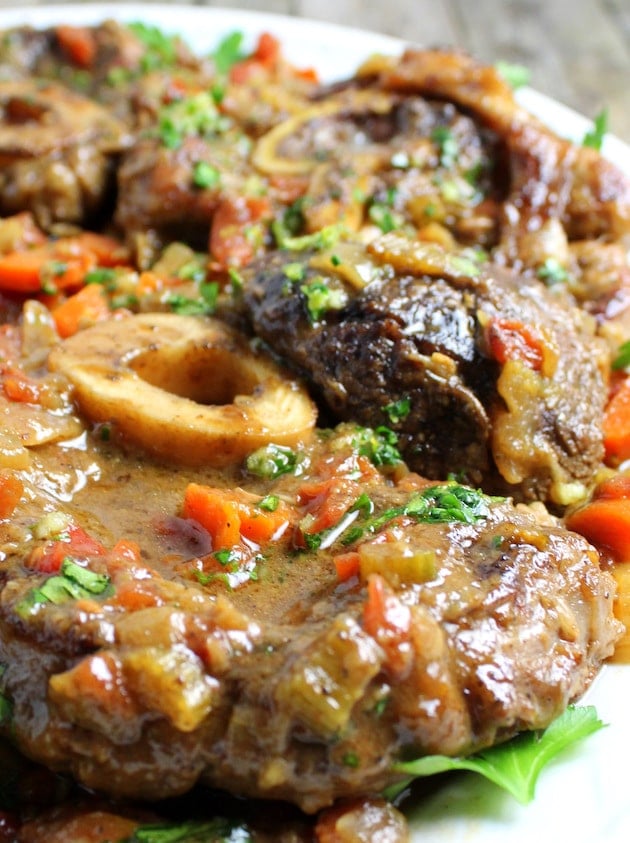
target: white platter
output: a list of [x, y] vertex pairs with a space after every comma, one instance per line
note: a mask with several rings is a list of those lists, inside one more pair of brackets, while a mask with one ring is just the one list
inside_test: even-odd
[[[628, 776], [630, 766], [630, 666], [606, 666], [582, 702], [593, 704], [608, 727], [567, 753], [542, 772], [534, 803], [524, 808], [488, 782], [468, 773], [449, 779], [444, 786], [408, 807], [413, 843], [553, 843], [566, 840], [575, 843], [627, 843], [630, 839], [630, 798]], [[252, 44], [257, 34], [267, 30], [281, 39], [286, 56], [300, 66], [315, 66], [326, 81], [350, 75], [361, 61], [374, 52], [398, 54], [404, 46], [402, 41], [373, 33], [317, 22], [269, 14], [213, 8], [128, 3], [30, 7], [0, 11], [0, 27], [27, 24], [46, 26], [60, 22], [77, 24], [94, 23], [109, 17], [127, 21], [138, 20], [158, 26], [168, 32], [181, 34], [195, 50], [211, 50], [223, 36], [239, 29]], [[521, 103], [563, 136], [579, 141], [591, 121], [540, 93], [524, 87], [518, 93]], [[630, 174], [630, 148], [613, 136], [605, 138], [604, 154]]]

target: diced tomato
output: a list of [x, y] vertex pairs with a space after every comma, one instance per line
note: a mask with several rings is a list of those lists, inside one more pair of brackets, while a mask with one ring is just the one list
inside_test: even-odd
[[532, 330], [521, 322], [497, 317], [491, 320], [486, 328], [486, 340], [490, 356], [503, 366], [508, 360], [519, 360], [535, 371], [541, 371], [543, 366], [545, 345], [542, 339]]
[[338, 579], [342, 582], [347, 581], [359, 575], [360, 565], [360, 556], [358, 552], [354, 551], [338, 554], [334, 558], [334, 562]]
[[107, 552], [104, 546], [90, 536], [79, 525], [72, 525], [65, 529], [60, 539], [48, 541], [45, 545], [35, 548], [28, 558], [27, 565], [43, 573], [50, 573], [59, 571], [64, 559], [69, 556], [75, 556], [81, 558], [89, 558], [97, 556], [104, 556]]

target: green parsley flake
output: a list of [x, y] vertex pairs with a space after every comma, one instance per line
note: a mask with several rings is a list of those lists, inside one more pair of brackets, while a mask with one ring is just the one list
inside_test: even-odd
[[309, 320], [312, 324], [318, 322], [329, 310], [339, 310], [344, 307], [347, 302], [347, 295], [344, 290], [339, 288], [335, 289], [329, 288], [323, 278], [318, 277], [301, 286], [300, 291], [305, 296], [307, 313]]
[[220, 41], [212, 55], [217, 73], [222, 76], [227, 75], [233, 66], [244, 59], [246, 55], [242, 48], [244, 37], [243, 33], [239, 31], [233, 31]]
[[515, 90], [528, 84], [531, 76], [530, 70], [524, 65], [502, 61], [498, 61], [495, 65], [495, 68], [499, 74], [510, 87]]
[[284, 474], [293, 474], [299, 477], [307, 466], [307, 461], [305, 456], [284, 446], [271, 443], [251, 453], [246, 459], [246, 468], [253, 475], [267, 479], [274, 479]]
[[582, 141], [582, 146], [592, 148], [600, 152], [601, 150], [604, 138], [608, 131], [608, 127], [609, 113], [606, 107], [596, 116], [593, 122], [593, 128], [586, 132]]
[[193, 167], [193, 185], [201, 189], [210, 189], [215, 188], [221, 183], [221, 176], [220, 172], [217, 168], [205, 161], [197, 161]]

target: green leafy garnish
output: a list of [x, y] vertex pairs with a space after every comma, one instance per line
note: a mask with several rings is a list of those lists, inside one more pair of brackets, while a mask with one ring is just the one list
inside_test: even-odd
[[247, 826], [222, 818], [218, 818], [208, 821], [191, 821], [180, 823], [163, 823], [144, 825], [136, 829], [132, 835], [120, 843], [251, 843], [253, 838]]
[[127, 26], [145, 46], [147, 50], [140, 60], [141, 70], [146, 73], [158, 68], [172, 65], [176, 59], [176, 37], [167, 35], [157, 27], [140, 22], [131, 22]]
[[292, 235], [285, 225], [284, 220], [273, 220], [271, 229], [277, 245], [281, 249], [293, 251], [303, 251], [309, 249], [320, 251], [331, 248], [338, 242], [344, 231], [343, 225], [337, 224], [326, 226], [315, 233], [298, 236]]
[[627, 368], [630, 364], [630, 339], [619, 346], [617, 353], [611, 364], [612, 369], [619, 370]]
[[366, 493], [362, 493], [346, 511], [338, 521], [330, 527], [316, 533], [309, 533], [308, 528], [313, 516], [306, 516], [301, 523], [304, 538], [307, 548], [311, 550], [325, 549], [333, 545], [352, 525], [360, 515], [369, 516], [373, 512], [374, 506], [373, 502]]
[[292, 473], [298, 476], [303, 473], [306, 466], [306, 459], [304, 455], [285, 446], [270, 443], [251, 453], [246, 460], [246, 467], [248, 471], [256, 476], [267, 479], [273, 479], [282, 475]]
[[394, 465], [403, 460], [397, 446], [398, 438], [395, 432], [385, 426], [380, 426], [376, 428], [357, 428], [353, 441], [353, 446], [361, 456], [366, 456], [375, 466]]
[[257, 505], [257, 507], [265, 511], [271, 512], [275, 512], [277, 510], [280, 503], [280, 498], [276, 495], [271, 494], [262, 498]]
[[404, 420], [408, 416], [411, 409], [411, 400], [409, 397], [405, 397], [390, 403], [382, 407], [383, 412], [385, 413], [392, 424], [398, 423]]
[[60, 570], [60, 574], [49, 577], [38, 587], [31, 589], [16, 606], [15, 610], [18, 615], [25, 617], [32, 613], [37, 606], [48, 603], [59, 605], [69, 601], [100, 595], [104, 595], [110, 591], [110, 577], [105, 574], [100, 574], [78, 564], [71, 557], [67, 557], [63, 560]]
[[84, 280], [85, 284], [100, 284], [107, 290], [111, 292], [116, 289], [116, 279], [117, 273], [114, 268], [106, 267], [97, 267], [97, 268], [86, 273]]
[[543, 731], [524, 732], [505, 744], [498, 745], [466, 758], [435, 755], [396, 765], [396, 771], [409, 776], [409, 781], [387, 793], [391, 796], [403, 789], [411, 779], [451, 771], [466, 770], [478, 773], [503, 788], [522, 804], [527, 804], [533, 799], [537, 780], [543, 768], [566, 748], [596, 732], [604, 726], [593, 706], [570, 707]]
[[446, 126], [436, 126], [431, 134], [432, 141], [437, 145], [439, 152], [439, 161], [440, 165], [446, 168], [452, 168], [456, 161], [459, 153], [459, 147], [456, 139], [451, 129]]
[[193, 185], [201, 189], [208, 189], [216, 187], [220, 184], [221, 178], [220, 172], [217, 168], [205, 161], [197, 161], [193, 167]]
[[243, 33], [239, 31], [234, 31], [221, 40], [212, 55], [217, 73], [223, 76], [228, 74], [231, 68], [245, 57], [245, 53], [242, 49], [244, 37]]
[[168, 149], [178, 149], [186, 137], [197, 136], [205, 138], [209, 138], [225, 132], [231, 126], [229, 119], [220, 113], [211, 94], [206, 92], [203, 92], [171, 102], [161, 108], [158, 117], [158, 130], [161, 141]]
[[219, 290], [218, 282], [208, 282], [199, 284], [199, 298], [192, 298], [184, 296], [180, 294], [173, 294], [168, 297], [167, 302], [172, 312], [182, 315], [210, 315], [215, 311]]
[[601, 152], [602, 144], [605, 136], [608, 131], [608, 125], [609, 113], [606, 107], [594, 118], [593, 124], [593, 128], [585, 133], [582, 142], [582, 146], [589, 147]]
[[524, 65], [502, 61], [498, 61], [495, 65], [495, 68], [502, 78], [515, 90], [528, 84], [530, 80], [530, 70]]
[[557, 259], [550, 257], [545, 260], [537, 269], [537, 277], [545, 282], [549, 286], [567, 281], [569, 277], [567, 270]]
[[390, 188], [387, 192], [384, 198], [373, 197], [368, 208], [368, 217], [384, 234], [388, 233], [402, 227], [404, 220], [402, 216], [394, 211], [394, 207], [396, 198], [396, 189]]
[[331, 289], [322, 278], [317, 277], [300, 286], [300, 290], [304, 296], [306, 308], [309, 320], [312, 324], [321, 320], [325, 313], [331, 310], [338, 310], [344, 307], [347, 302], [347, 296], [344, 290], [339, 288]]

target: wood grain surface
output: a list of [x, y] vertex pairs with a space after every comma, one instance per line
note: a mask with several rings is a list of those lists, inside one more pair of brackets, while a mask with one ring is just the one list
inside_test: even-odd
[[[487, 62], [502, 60], [525, 64], [531, 70], [531, 85], [592, 118], [604, 108], [608, 109], [610, 130], [630, 143], [630, 0], [377, 0], [219, 0], [197, 0], [194, 5], [266, 11], [321, 20], [378, 31], [425, 45], [458, 46]], [[0, 0], [0, 9], [50, 4], [36, 0]]]

